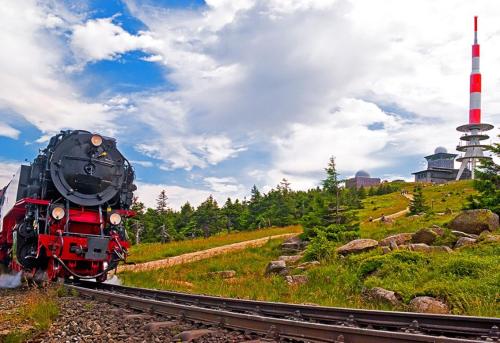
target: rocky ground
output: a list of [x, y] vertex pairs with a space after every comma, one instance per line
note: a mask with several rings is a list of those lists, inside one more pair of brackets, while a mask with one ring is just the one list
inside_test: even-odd
[[[40, 291], [22, 287], [15, 289], [0, 289], [0, 342], [13, 340], [7, 335], [15, 331], [32, 332], [40, 331], [26, 342], [32, 343], [89, 342], [206, 342], [274, 342], [255, 335], [180, 321], [175, 318], [164, 317], [157, 315], [150, 315], [119, 308], [112, 305], [100, 303], [96, 301], [67, 296], [56, 298], [59, 308], [59, 314], [47, 330], [39, 331], [31, 319], [20, 315], [21, 309], [26, 305], [26, 301], [35, 294], [46, 294]], [[18, 337], [14, 341], [24, 341]]]
[[3, 337], [12, 331], [13, 327], [27, 330], [31, 328], [31, 325], [29, 320], [19, 315], [19, 309], [25, 304], [26, 300], [25, 294], [28, 290], [24, 288], [19, 288], [17, 289], [0, 289], [0, 342], [2, 342], [2, 337]]
[[221, 329], [216, 327], [210, 327], [178, 321], [177, 319], [145, 314], [123, 309], [107, 304], [103, 304], [95, 301], [71, 297], [63, 297], [58, 300], [60, 304], [60, 314], [49, 330], [29, 341], [34, 343], [51, 342], [155, 342], [260, 342], [259, 338], [255, 335]]

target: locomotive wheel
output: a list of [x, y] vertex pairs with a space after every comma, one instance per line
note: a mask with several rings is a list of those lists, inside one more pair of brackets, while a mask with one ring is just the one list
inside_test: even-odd
[[35, 237], [35, 231], [31, 226], [26, 223], [21, 223], [18, 228], [18, 235], [24, 239], [25, 240], [29, 240]]
[[36, 258], [37, 252], [37, 248], [35, 242], [26, 242], [18, 241], [18, 245], [16, 255], [18, 261], [24, 268], [29, 269], [36, 267], [38, 262]]

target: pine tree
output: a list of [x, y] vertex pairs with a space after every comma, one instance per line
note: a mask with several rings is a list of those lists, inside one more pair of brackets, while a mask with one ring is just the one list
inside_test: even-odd
[[[467, 208], [472, 209], [488, 209], [500, 215], [500, 165], [496, 164], [493, 159], [483, 159], [480, 166], [475, 172], [476, 178], [473, 183], [474, 188], [480, 193], [478, 195], [470, 196], [468, 200]], [[496, 143], [489, 149], [498, 157], [500, 157], [500, 143]]]
[[428, 208], [425, 204], [425, 199], [423, 193], [422, 187], [420, 184], [416, 184], [414, 188], [413, 193], [413, 200], [411, 200], [409, 208], [410, 212], [410, 214], [418, 214], [423, 212], [427, 212]]
[[160, 193], [156, 200], [157, 205], [156, 209], [158, 213], [162, 213], [166, 212], [167, 208], [167, 202], [168, 198], [166, 194], [166, 191], [163, 189]]
[[340, 210], [340, 182], [338, 178], [339, 175], [336, 170], [336, 166], [335, 157], [331, 156], [328, 165], [325, 169], [327, 176], [325, 180], [323, 180], [323, 189], [329, 198], [331, 199], [328, 206], [327, 220], [331, 223], [340, 223], [340, 218], [339, 214]]
[[208, 238], [212, 234], [217, 233], [220, 229], [220, 220], [218, 204], [215, 200], [211, 194], [196, 210], [194, 214], [194, 218], [196, 223], [197, 228], [202, 230], [205, 238]]
[[333, 157], [330, 157], [329, 162], [327, 168], [325, 168], [327, 175], [326, 179], [322, 181], [323, 189], [327, 192], [331, 194], [336, 194], [339, 189], [340, 186], [339, 175], [336, 170], [336, 166], [335, 157], [331, 156]]

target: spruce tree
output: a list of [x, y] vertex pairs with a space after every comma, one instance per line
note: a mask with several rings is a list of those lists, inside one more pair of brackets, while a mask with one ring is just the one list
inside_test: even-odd
[[425, 199], [423, 193], [422, 187], [420, 184], [416, 184], [414, 188], [413, 193], [413, 200], [411, 200], [409, 208], [410, 212], [410, 214], [417, 214], [425, 212], [429, 209], [428, 208], [425, 204]]
[[[489, 209], [499, 215], [500, 215], [500, 165], [496, 164], [493, 159], [483, 159], [481, 164], [475, 172], [476, 178], [473, 183], [474, 187], [480, 194], [471, 196], [468, 199], [469, 203], [467, 204], [467, 208], [472, 209]], [[500, 144], [496, 143], [489, 149], [498, 157], [500, 157]]]
[[167, 202], [168, 198], [166, 194], [166, 191], [163, 189], [158, 196], [156, 200], [157, 206], [156, 208], [157, 212], [162, 213], [164, 213], [167, 209]]

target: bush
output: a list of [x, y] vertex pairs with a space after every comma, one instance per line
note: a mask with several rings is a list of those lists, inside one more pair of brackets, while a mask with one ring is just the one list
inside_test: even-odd
[[359, 228], [358, 226], [350, 227], [345, 225], [339, 224], [332, 224], [325, 227], [316, 226], [311, 229], [304, 229], [304, 233], [302, 237], [305, 239], [311, 239], [320, 235], [323, 233], [327, 240], [334, 242], [346, 243], [347, 242], [360, 237]]
[[480, 273], [483, 268], [482, 264], [476, 261], [462, 258], [463, 259], [456, 259], [451, 261], [444, 265], [442, 269], [444, 274], [449, 274], [460, 277], [477, 277]]
[[382, 270], [382, 267], [387, 266], [383, 270], [390, 269], [397, 270], [398, 266], [405, 265], [407, 266], [412, 265], [421, 264], [425, 264], [429, 262], [429, 258], [421, 254], [416, 252], [406, 251], [396, 251], [389, 254], [380, 256], [375, 256], [368, 258], [361, 262], [359, 266], [358, 271], [359, 276], [363, 278], [368, 276], [379, 270]]
[[366, 260], [361, 263], [358, 269], [358, 273], [361, 279], [372, 274], [382, 267], [386, 258], [385, 256], [376, 256]]
[[328, 240], [325, 233], [321, 231], [318, 231], [316, 236], [311, 239], [310, 244], [306, 247], [304, 258], [307, 260], [321, 260], [330, 259], [334, 253], [335, 245], [334, 243]]

